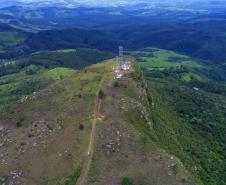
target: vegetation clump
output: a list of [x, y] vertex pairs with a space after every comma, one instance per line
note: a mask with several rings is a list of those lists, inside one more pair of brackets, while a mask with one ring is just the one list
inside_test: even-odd
[[172, 172], [176, 175], [178, 172], [178, 165], [176, 164], [172, 165], [171, 168]]
[[79, 127], [80, 130], [84, 130], [84, 125], [82, 124], [80, 124]]
[[49, 124], [46, 125], [49, 130], [53, 130], [53, 127]]
[[120, 86], [118, 81], [115, 81], [114, 83], [114, 87], [119, 87]]
[[132, 180], [130, 177], [124, 177], [122, 181], [122, 185], [133, 185]]
[[99, 93], [99, 98], [102, 99], [104, 98], [105, 94], [103, 90], [100, 90]]
[[82, 166], [80, 165], [74, 172], [71, 176], [67, 177], [64, 181], [64, 185], [72, 185], [76, 184], [77, 181], [81, 174], [82, 170]]
[[16, 123], [16, 127], [22, 127], [22, 123], [24, 120], [24, 116], [20, 115], [17, 119]]
[[18, 120], [16, 123], [16, 127], [22, 127], [22, 125], [21, 121]]

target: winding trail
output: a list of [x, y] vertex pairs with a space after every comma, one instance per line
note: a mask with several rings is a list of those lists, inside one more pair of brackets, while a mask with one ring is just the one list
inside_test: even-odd
[[93, 115], [92, 128], [92, 130], [91, 131], [89, 144], [87, 153], [85, 157], [83, 165], [81, 174], [75, 185], [85, 185], [87, 176], [88, 176], [88, 173], [91, 162], [93, 156], [94, 150], [94, 143], [96, 127], [97, 115], [98, 115], [101, 104], [101, 100], [97, 94], [94, 107]]

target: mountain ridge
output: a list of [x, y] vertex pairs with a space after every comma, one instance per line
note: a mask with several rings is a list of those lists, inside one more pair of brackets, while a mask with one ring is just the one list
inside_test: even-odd
[[[91, 131], [91, 125], [94, 102], [96, 96], [101, 89], [103, 93], [99, 114], [105, 118], [97, 120], [97, 129], [95, 133], [94, 153], [86, 179], [87, 184], [93, 184], [104, 185], [107, 183], [120, 183], [127, 175], [135, 183], [141, 183], [145, 184], [149, 182], [158, 183], [170, 182], [174, 185], [194, 185], [193, 181], [189, 174], [184, 168], [179, 159], [158, 148], [151, 140], [147, 139], [147, 132], [143, 132], [143, 128], [150, 130], [150, 126], [147, 121], [147, 102], [142, 85], [141, 74], [137, 65], [133, 63], [129, 72], [127, 72], [121, 80], [114, 79], [115, 73], [112, 68], [115, 66], [115, 58], [102, 63], [96, 64], [77, 72], [66, 78], [41, 91], [34, 94], [23, 100], [5, 107], [0, 112], [1, 116], [0, 125], [3, 130], [5, 138], [2, 155], [5, 161], [0, 171], [4, 175], [0, 182], [5, 183], [13, 182], [17, 181], [26, 184], [75, 184], [81, 174], [81, 167], [87, 154], [87, 148], [89, 145], [89, 138]], [[104, 74], [106, 76], [101, 87], [99, 84]], [[5, 144], [12, 139], [13, 144]], [[19, 151], [15, 157], [14, 153], [15, 149]], [[131, 113], [133, 113], [133, 117], [128, 117]], [[107, 168], [112, 170], [99, 170]], [[10, 130], [10, 134], [6, 135], [5, 134]], [[122, 161], [125, 165], [120, 165]], [[114, 168], [109, 168], [112, 164]], [[106, 178], [97, 178], [103, 176]], [[137, 169], [136, 173], [133, 168]], [[36, 157], [30, 157], [36, 155]]]

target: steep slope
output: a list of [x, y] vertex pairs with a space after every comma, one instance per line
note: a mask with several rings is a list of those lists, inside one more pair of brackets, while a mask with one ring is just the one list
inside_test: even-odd
[[[153, 118], [153, 130], [152, 135], [157, 137], [156, 142], [170, 152], [178, 156], [193, 175], [200, 179], [204, 184], [211, 185], [225, 185], [225, 147], [226, 129], [225, 125], [226, 91], [226, 87], [225, 83], [217, 83], [206, 76], [202, 71], [208, 72], [211, 68], [203, 63], [192, 58], [169, 51], [151, 48], [147, 48], [140, 51], [130, 53], [137, 57], [139, 63], [145, 72], [148, 83], [150, 99], [151, 99], [154, 107], [151, 110]], [[211, 77], [219, 75], [221, 73], [215, 73]], [[188, 64], [186, 61], [190, 61]]]
[[[157, 146], [149, 135], [153, 127], [152, 118], [148, 113], [149, 107], [140, 72], [136, 64], [132, 63], [132, 68], [127, 72], [123, 78], [118, 81], [114, 79], [114, 73], [113, 68], [115, 61], [110, 59], [110, 61], [94, 65], [77, 72], [70, 77], [56, 83], [48, 88], [30, 96], [23, 101], [10, 105], [1, 107], [0, 113], [1, 151], [0, 161], [2, 168], [0, 169], [1, 183], [20, 183], [32, 185], [35, 184], [75, 184], [82, 173], [85, 184], [121, 184], [122, 181], [130, 181], [130, 177], [134, 183], [147, 184], [193, 184], [191, 179], [179, 159], [174, 156], [168, 154]], [[92, 114], [94, 109], [97, 95], [101, 100], [99, 112], [96, 112], [97, 128], [93, 131], [93, 118]], [[90, 145], [90, 141], [94, 136], [93, 153], [88, 153]], [[90, 165], [84, 165], [88, 154], [91, 158]], [[129, 57], [127, 60], [132, 61]]]
[[155, 103], [155, 107], [152, 111], [153, 118], [155, 123], [154, 126], [154, 132], [157, 136], [157, 142], [168, 151], [178, 156], [193, 175], [202, 180], [203, 184], [210, 185], [225, 185], [225, 137], [225, 114], [226, 96], [222, 93], [226, 90], [225, 86], [222, 92], [218, 86], [218, 92], [212, 92], [208, 87], [207, 89], [199, 88], [190, 84], [181, 83], [180, 81], [167, 78], [166, 80], [161, 78], [151, 77], [149, 73], [149, 84], [150, 92]]

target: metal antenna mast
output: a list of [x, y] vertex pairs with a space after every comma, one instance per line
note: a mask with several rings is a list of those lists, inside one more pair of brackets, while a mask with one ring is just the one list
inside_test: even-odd
[[124, 61], [124, 57], [123, 54], [124, 56], [123, 50], [123, 46], [119, 46], [119, 54], [116, 58], [116, 66], [115, 70], [116, 74], [116, 78], [119, 79], [123, 77], [124, 71], [128, 71], [130, 68], [130, 61], [129, 63]]
[[119, 65], [122, 66], [124, 62], [123, 51], [123, 46], [119, 46]]
[[120, 65], [119, 58], [120, 57], [116, 56], [116, 70], [119, 70], [120, 69]]

